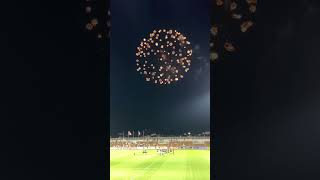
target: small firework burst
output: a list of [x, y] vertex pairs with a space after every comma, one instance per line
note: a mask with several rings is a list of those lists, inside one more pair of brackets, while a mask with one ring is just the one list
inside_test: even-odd
[[211, 60], [215, 61], [222, 57], [225, 54], [236, 52], [238, 49], [238, 45], [236, 39], [238, 39], [241, 34], [249, 32], [254, 24], [254, 16], [256, 12], [257, 0], [214, 0], [214, 9], [213, 20], [212, 25], [210, 30], [211, 36], [210, 44], [211, 54]]
[[185, 73], [187, 73], [190, 69], [191, 64], [192, 52], [191, 44], [183, 34], [175, 30], [159, 29], [150, 33], [148, 37], [142, 39], [140, 43], [137, 48], [136, 56], [136, 60], [137, 72], [144, 76], [145, 80], [156, 84], [165, 85], [173, 83], [178, 81], [183, 78]]
[[85, 0], [84, 12], [85, 12], [87, 18], [85, 26], [86, 30], [90, 32], [94, 33], [97, 39], [110, 38], [111, 21], [110, 22], [111, 16], [110, 9], [106, 8], [100, 8], [104, 6], [104, 1], [94, 0]]

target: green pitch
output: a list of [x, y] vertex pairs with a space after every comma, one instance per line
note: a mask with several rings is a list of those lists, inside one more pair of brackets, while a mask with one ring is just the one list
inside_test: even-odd
[[111, 180], [210, 180], [210, 150], [175, 150], [174, 154], [170, 153], [161, 156], [154, 150], [148, 150], [146, 154], [142, 154], [142, 150], [111, 150], [110, 172], [111, 174], [110, 176]]

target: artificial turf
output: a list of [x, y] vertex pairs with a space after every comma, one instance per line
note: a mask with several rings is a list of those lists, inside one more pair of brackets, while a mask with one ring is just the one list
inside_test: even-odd
[[111, 150], [110, 157], [111, 157], [110, 164], [110, 179], [113, 180], [210, 180], [210, 150], [175, 150], [174, 153], [169, 153], [164, 155], [160, 155], [154, 150], [148, 150], [146, 154], [142, 154], [142, 150]]

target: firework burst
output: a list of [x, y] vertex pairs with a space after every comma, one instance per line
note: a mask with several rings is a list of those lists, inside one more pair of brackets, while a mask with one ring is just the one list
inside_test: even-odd
[[211, 36], [210, 48], [211, 50], [211, 55], [210, 57], [212, 61], [216, 61], [222, 56], [226, 54], [232, 53], [237, 51], [239, 47], [237, 43], [237, 39], [245, 33], [249, 32], [254, 24], [254, 16], [256, 12], [257, 0], [214, 0], [214, 12], [212, 20], [212, 26], [210, 30]]
[[108, 38], [110, 37], [111, 21], [111, 16], [110, 9], [106, 8], [100, 8], [105, 6], [105, 2], [104, 1], [96, 0], [85, 0], [85, 4], [84, 9], [86, 16], [86, 22], [85, 26], [86, 30], [95, 34], [96, 38], [101, 39]]
[[160, 30], [155, 30], [149, 34], [150, 35], [142, 40], [137, 48], [136, 56], [136, 60], [137, 72], [144, 76], [145, 80], [156, 84], [165, 85], [170, 84], [176, 82], [181, 79], [184, 78], [184, 74], [190, 70], [192, 53], [191, 43], [187, 39], [183, 34], [175, 30], [159, 29]]

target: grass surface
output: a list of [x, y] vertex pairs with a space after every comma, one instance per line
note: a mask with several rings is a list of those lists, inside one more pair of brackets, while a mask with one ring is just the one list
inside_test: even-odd
[[210, 180], [210, 150], [175, 150], [174, 154], [171, 153], [161, 156], [154, 150], [148, 150], [148, 154], [142, 154], [142, 150], [111, 150], [111, 157], [110, 166], [111, 180]]

